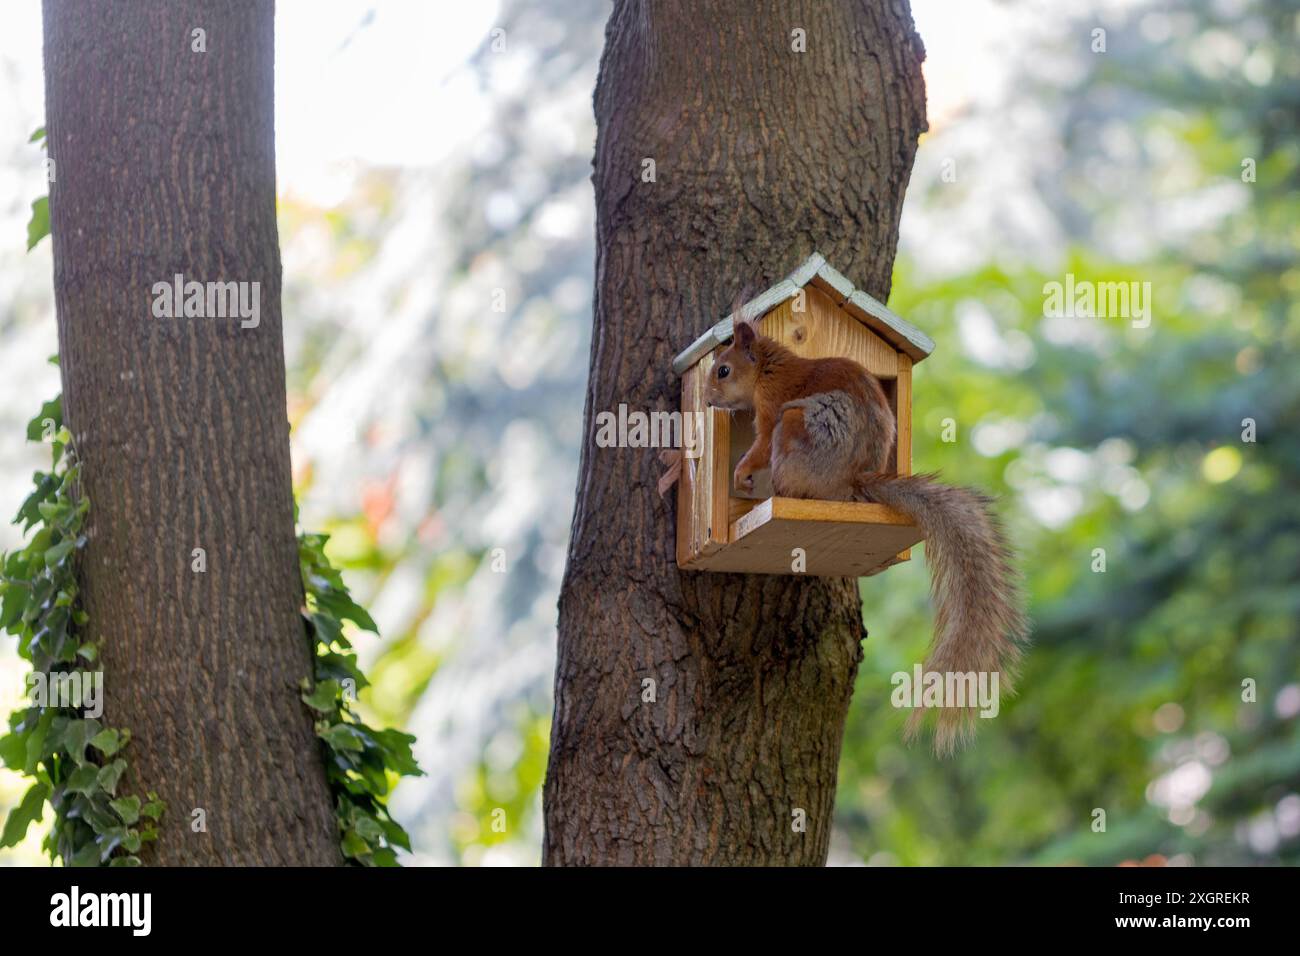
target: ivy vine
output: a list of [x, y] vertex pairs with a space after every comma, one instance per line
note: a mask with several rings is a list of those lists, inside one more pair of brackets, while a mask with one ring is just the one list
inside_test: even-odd
[[[131, 737], [128, 729], [107, 727], [87, 713], [86, 688], [95, 686], [98, 648], [84, 637], [88, 617], [78, 603], [77, 560], [87, 541], [82, 529], [91, 503], [79, 490], [80, 467], [68, 431], [63, 427], [61, 396], [46, 403], [27, 427], [27, 439], [51, 444], [51, 471], [34, 474], [34, 488], [13, 520], [30, 539], [24, 547], [0, 557], [0, 629], [18, 638], [18, 649], [46, 691], [9, 716], [9, 732], [0, 738], [0, 762], [35, 781], [0, 829], [0, 849], [18, 844], [50, 803], [54, 819], [43, 845], [50, 857], [72, 866], [134, 866], [144, 843], [156, 840], [164, 806], [153, 792], [145, 798], [118, 792], [129, 767], [123, 753]], [[361, 866], [399, 866], [396, 849], [410, 850], [409, 836], [388, 812], [387, 798], [397, 778], [422, 774], [411, 752], [415, 737], [392, 729], [376, 730], [360, 719], [352, 706], [367, 683], [344, 631], [344, 621], [378, 634], [373, 618], [353, 600], [340, 572], [323, 552], [328, 535], [300, 533], [297, 540], [305, 601], [302, 614], [313, 661], [313, 678], [302, 681], [302, 700], [314, 716], [335, 811], [341, 850], [348, 863]], [[28, 250], [49, 234], [48, 196], [34, 201], [28, 228]], [[32, 143], [44, 141], [44, 128], [32, 134]]]
[[[25, 547], [0, 557], [0, 629], [17, 636], [20, 655], [32, 664], [32, 674], [45, 674], [44, 687], [73, 690], [73, 697], [44, 694], [43, 700], [18, 709], [9, 717], [9, 733], [0, 738], [0, 762], [35, 781], [7, 818], [0, 839], [0, 848], [18, 844], [49, 801], [55, 818], [43, 847], [67, 866], [138, 865], [141, 845], [158, 837], [156, 824], [165, 808], [152, 792], [146, 800], [117, 792], [128, 767], [123, 752], [131, 737], [128, 729], [107, 727], [86, 713], [82, 689], [91, 685], [99, 650], [83, 636], [88, 617], [78, 605], [76, 561], [87, 540], [82, 530], [91, 502], [77, 491], [81, 467], [62, 421], [61, 397], [46, 403], [27, 429], [29, 440], [50, 442], [52, 470], [34, 474], [34, 488], [13, 520], [26, 535], [35, 530]], [[387, 799], [396, 778], [422, 774], [411, 752], [415, 737], [392, 729], [376, 730], [360, 719], [352, 706], [367, 683], [344, 631], [345, 620], [377, 634], [373, 618], [353, 600], [341, 574], [324, 553], [328, 535], [301, 533], [297, 540], [306, 603], [302, 613], [314, 663], [314, 679], [302, 681], [302, 700], [313, 713], [334, 805], [342, 852], [349, 863], [366, 866], [397, 866], [396, 847], [410, 851], [409, 836], [388, 812]]]
[[143, 799], [119, 792], [128, 765], [122, 753], [131, 738], [128, 730], [108, 727], [86, 713], [88, 690], [103, 679], [94, 669], [99, 649], [82, 636], [88, 617], [79, 606], [76, 562], [87, 541], [82, 530], [91, 502], [77, 490], [80, 470], [70, 436], [62, 424], [61, 398], [48, 402], [28, 425], [27, 438], [51, 444], [51, 470], [34, 474], [34, 488], [13, 520], [30, 538], [24, 547], [0, 557], [0, 628], [17, 637], [19, 655], [32, 664], [31, 703], [9, 716], [9, 732], [0, 739], [0, 762], [35, 781], [7, 818], [0, 839], [0, 848], [21, 842], [32, 822], [41, 820], [47, 800], [55, 817], [43, 847], [68, 866], [139, 866], [141, 845], [157, 838], [157, 823], [164, 809], [153, 793]]
[[[27, 244], [27, 251], [31, 251], [40, 240], [50, 233], [49, 204], [49, 196], [41, 196], [31, 204], [32, 211], [27, 228], [28, 235]], [[47, 148], [45, 127], [41, 127], [34, 131], [29, 140], [30, 143], [39, 143], [43, 148]]]
[[328, 535], [302, 533], [298, 537], [300, 566], [307, 603], [303, 611], [314, 656], [314, 684], [303, 678], [302, 699], [317, 717], [315, 729], [324, 749], [326, 770], [333, 797], [343, 854], [349, 863], [370, 866], [398, 866], [395, 848], [410, 850], [409, 836], [387, 811], [387, 798], [393, 782], [399, 777], [423, 775], [412, 755], [413, 736], [391, 729], [376, 731], [355, 715], [352, 705], [368, 682], [358, 667], [352, 648], [342, 629], [344, 620], [377, 635], [377, 627], [367, 611], [353, 601], [340, 573], [324, 553]]

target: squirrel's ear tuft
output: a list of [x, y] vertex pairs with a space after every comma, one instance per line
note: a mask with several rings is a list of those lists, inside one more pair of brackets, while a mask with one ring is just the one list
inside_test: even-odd
[[734, 327], [734, 336], [736, 344], [748, 353], [750, 353], [756, 337], [755, 331], [753, 327], [750, 323], [743, 321], [736, 321]]

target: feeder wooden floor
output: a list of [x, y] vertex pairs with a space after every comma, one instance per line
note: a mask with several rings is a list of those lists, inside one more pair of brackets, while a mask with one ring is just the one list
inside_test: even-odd
[[[760, 502], [730, 523], [726, 543], [717, 542], [711, 552], [699, 555], [682, 566], [692, 570], [776, 574], [804, 573], [820, 576], [866, 577], [892, 565], [924, 536], [904, 515], [878, 504], [771, 497]], [[804, 571], [795, 571], [795, 549], [802, 549], [805, 560]]]

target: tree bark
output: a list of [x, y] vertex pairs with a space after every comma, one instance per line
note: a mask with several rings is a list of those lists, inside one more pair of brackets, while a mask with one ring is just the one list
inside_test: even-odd
[[[919, 134], [925, 130], [922, 50], [905, 0], [788, 3], [782, 0], [615, 0], [595, 94], [597, 235], [596, 291], [585, 430], [601, 410], [679, 408], [680, 382], [670, 368], [671, 357], [726, 311], [742, 287], [757, 293], [818, 250], [859, 285], [883, 301], [888, 295], [902, 202]], [[843, 730], [864, 634], [856, 581], [680, 572], [674, 563], [674, 507], [654, 493], [661, 466], [649, 450], [598, 448], [584, 442], [568, 561], [560, 602], [555, 705], [545, 797], [546, 864], [824, 864]], [[656, 703], [642, 702], [644, 678], [656, 681]], [[794, 52], [795, 29], [805, 30], [806, 52]], [[655, 182], [642, 181], [646, 158], [655, 162]]]
[[[58, 173], [50, 191], [55, 287], [66, 421], [83, 464], [83, 490], [92, 501], [81, 592], [105, 673], [105, 723], [130, 729], [131, 790], [157, 792], [168, 805], [157, 843], [146, 847], [144, 862], [162, 864], [330, 865], [342, 859], [318, 741], [297, 684], [312, 668], [299, 610], [303, 598], [294, 537], [276, 223], [273, 106], [273, 2], [46, 0], [44, 7], [47, 143]], [[155, 318], [153, 286], [180, 273], [186, 281], [259, 283], [260, 322], [243, 328], [240, 318]], [[206, 551], [206, 572], [193, 571], [194, 548]], [[203, 29], [207, 53], [194, 50], [194, 29]]]

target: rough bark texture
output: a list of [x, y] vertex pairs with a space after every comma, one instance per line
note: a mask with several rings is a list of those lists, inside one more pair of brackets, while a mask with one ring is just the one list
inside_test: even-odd
[[[44, 12], [48, 147], [58, 170], [51, 197], [56, 296], [66, 421], [84, 465], [83, 489], [91, 501], [89, 541], [81, 573], [92, 638], [101, 641], [106, 724], [131, 729], [132, 792], [157, 791], [167, 804], [159, 841], [145, 852], [146, 863], [331, 865], [341, 860], [320, 750], [297, 686], [311, 666], [298, 609], [302, 600], [294, 536], [281, 317], [273, 131], [273, 4], [269, 2], [46, 0]], [[188, 280], [260, 282], [260, 326], [241, 329], [239, 318], [153, 318], [151, 286], [178, 273]], [[191, 51], [193, 28], [206, 30], [207, 53]], [[207, 572], [192, 571], [192, 549], [206, 548]], [[195, 808], [205, 810], [207, 832], [195, 832], [190, 823]]]
[[[900, 212], [919, 134], [925, 129], [921, 47], [905, 0], [758, 0], [615, 0], [596, 90], [597, 269], [586, 432], [602, 409], [678, 409], [680, 382], [670, 369], [671, 357], [722, 315], [743, 286], [757, 292], [818, 250], [859, 285], [884, 301], [889, 290]], [[545, 800], [547, 864], [823, 864], [826, 859], [844, 723], [864, 635], [855, 581], [679, 573], [674, 561], [674, 506], [654, 493], [660, 466], [649, 450], [598, 448], [585, 442], [566, 575], [561, 597], [554, 719]], [[642, 702], [644, 678], [657, 681], [657, 703]], [[792, 52], [794, 29], [806, 30], [807, 53]], [[646, 158], [655, 160], [656, 182], [641, 180]], [[806, 812], [806, 832], [792, 826], [797, 809]]]

